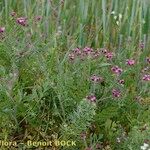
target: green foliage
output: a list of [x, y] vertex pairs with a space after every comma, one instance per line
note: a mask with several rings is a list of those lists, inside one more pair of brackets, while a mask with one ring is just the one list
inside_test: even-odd
[[[0, 28], [5, 26], [5, 31], [0, 33], [0, 140], [15, 140], [21, 144], [28, 140], [52, 140], [56, 139], [69, 140], [76, 140], [78, 143], [76, 147], [59, 147], [60, 149], [69, 150], [84, 149], [89, 147], [95, 148], [99, 142], [104, 149], [123, 150], [129, 149], [134, 150], [139, 150], [145, 139], [149, 140], [150, 104], [150, 82], [142, 80], [143, 75], [150, 73], [150, 67], [146, 59], [150, 57], [149, 51], [150, 39], [150, 0], [44, 0], [0, 0]], [[80, 55], [73, 60], [69, 60], [69, 54], [72, 54], [72, 50], [77, 47], [82, 49], [85, 47], [91, 47], [95, 51], [100, 51], [99, 55], [96, 59], [90, 56], [80, 59]], [[112, 73], [111, 68], [116, 65], [124, 70], [119, 76]], [[15, 21], [20, 17], [26, 17], [28, 26], [22, 26]], [[101, 51], [106, 49], [114, 54], [113, 58], [110, 61]], [[102, 77], [102, 81], [95, 83], [91, 81], [91, 75], [98, 75]], [[121, 96], [117, 98], [112, 95], [112, 88], [121, 90]], [[96, 102], [91, 102], [85, 98], [91, 94], [95, 94], [96, 98]], [[135, 59], [134, 67], [126, 64], [126, 59]], [[85, 139], [81, 139], [81, 132], [87, 133]], [[117, 83], [119, 79], [124, 79], [125, 83], [121, 84]], [[145, 130], [141, 131], [141, 127], [145, 124], [148, 126]], [[14, 11], [16, 13], [13, 17], [11, 14]], [[35, 20], [39, 15], [41, 19]]]
[[96, 105], [91, 103], [92, 102], [89, 102], [85, 99], [83, 99], [78, 105], [76, 109], [77, 110], [73, 110], [75, 111], [67, 117], [67, 122], [69, 123], [66, 123], [62, 124], [62, 140], [64, 137], [64, 139], [68, 138], [66, 139], [75, 139], [80, 138], [80, 135], [84, 130], [85, 132], [90, 125], [93, 120], [95, 113]]

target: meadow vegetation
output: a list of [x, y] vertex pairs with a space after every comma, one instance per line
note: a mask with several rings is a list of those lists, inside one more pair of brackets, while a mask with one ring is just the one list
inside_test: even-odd
[[[17, 141], [17, 146], [0, 146], [2, 150], [13, 149], [22, 150], [31, 149], [41, 149], [33, 145], [28, 146], [24, 143], [29, 140], [34, 141], [38, 141], [69, 140], [76, 141], [76, 146], [58, 146], [54, 145], [46, 149], [71, 150], [146, 150], [150, 149], [150, 46], [150, 0], [0, 0], [0, 141]], [[47, 147], [41, 147], [42, 150]]]

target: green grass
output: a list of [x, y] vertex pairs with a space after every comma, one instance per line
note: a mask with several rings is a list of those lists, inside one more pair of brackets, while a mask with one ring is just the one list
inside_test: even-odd
[[[77, 140], [77, 147], [63, 147], [58, 149], [71, 150], [84, 149], [90, 146], [95, 150], [96, 144], [101, 143], [105, 149], [108, 145], [113, 150], [129, 149], [138, 150], [147, 138], [149, 141], [150, 120], [149, 115], [150, 111], [150, 107], [149, 81], [145, 82], [141, 79], [144, 73], [140, 71], [146, 67], [150, 67], [146, 60], [150, 55], [149, 44], [150, 46], [150, 0], [49, 0], [0, 0], [0, 27], [5, 27], [5, 32], [0, 34], [0, 140], [13, 141], [20, 143], [24, 143], [28, 140], [39, 141], [53, 140], [57, 138], [61, 140]], [[84, 61], [76, 59], [72, 62], [67, 58], [74, 48], [79, 47], [83, 48], [87, 46], [95, 49], [105, 48], [114, 53], [114, 58], [109, 62], [102, 53], [97, 59], [88, 58]], [[100, 84], [92, 84], [89, 80], [92, 74], [101, 75], [105, 80]], [[117, 65], [122, 68], [124, 72], [119, 76], [113, 75], [110, 70], [113, 65]], [[111, 92], [113, 88], [119, 88], [122, 93], [121, 97], [117, 100], [113, 98]], [[27, 17], [28, 26], [24, 27], [16, 23], [17, 17]], [[90, 103], [84, 98], [91, 93], [94, 93], [97, 99], [95, 104]], [[136, 62], [134, 66], [128, 67], [125, 63], [126, 59], [134, 58]], [[87, 133], [87, 140], [81, 140], [80, 135], [82, 131]], [[11, 147], [11, 149], [30, 149], [24, 144], [17, 147]], [[126, 85], [122, 86], [117, 83], [117, 79], [124, 79]], [[119, 136], [123, 140], [119, 144], [115, 141]], [[36, 16], [42, 16], [41, 21], [35, 21]], [[139, 48], [141, 41], [144, 42], [144, 49]], [[141, 132], [141, 129], [146, 123], [147, 129]], [[17, 16], [13, 18], [10, 14], [15, 11]], [[150, 74], [149, 69], [144, 74]], [[9, 147], [0, 147], [5, 150]], [[140, 97], [136, 102], [136, 97]], [[124, 138], [123, 132], [126, 134]]]

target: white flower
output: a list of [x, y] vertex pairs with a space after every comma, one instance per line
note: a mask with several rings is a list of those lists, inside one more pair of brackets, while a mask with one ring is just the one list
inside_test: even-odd
[[111, 14], [114, 15], [115, 13], [115, 11], [112, 11]]
[[115, 21], [117, 18], [117, 16], [114, 16]]
[[143, 146], [146, 148], [150, 147], [148, 146], [150, 145], [146, 143], [145, 142]]
[[122, 14], [119, 14], [119, 18], [121, 21], [122, 17]]
[[141, 150], [145, 150], [147, 149], [143, 146], [141, 146]]
[[[149, 146], [150, 145], [146, 143], [145, 142], [143, 146], [141, 146], [141, 150], [146, 150]], [[149, 150], [150, 150], [150, 149], [149, 148]]]
[[116, 21], [116, 24], [119, 25], [119, 21]]
[[142, 22], [144, 24], [147, 22], [143, 19]]

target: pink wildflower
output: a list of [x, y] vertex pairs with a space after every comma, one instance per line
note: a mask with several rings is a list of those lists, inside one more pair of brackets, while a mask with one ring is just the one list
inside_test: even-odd
[[77, 55], [81, 55], [81, 51], [80, 48], [76, 48], [72, 51]]
[[118, 98], [122, 95], [121, 94], [120, 90], [116, 89], [113, 89], [112, 91], [112, 95], [117, 98]]
[[91, 102], [96, 102], [96, 96], [92, 94], [90, 95], [85, 98]]
[[122, 85], [126, 82], [122, 79], [117, 81], [119, 82], [118, 83]]
[[23, 26], [27, 26], [27, 18], [23, 17], [19, 17], [21, 18], [17, 18], [17, 23]]
[[99, 51], [96, 51], [92, 52], [92, 57], [94, 58], [98, 58], [100, 56], [100, 52]]
[[111, 68], [111, 71], [116, 74], [118, 75], [122, 73], [123, 70], [117, 66], [115, 66]]
[[142, 79], [145, 81], [150, 81], [150, 75], [146, 74], [148, 75], [144, 75]]
[[105, 57], [109, 60], [111, 60], [113, 57], [113, 53], [111, 52], [107, 52], [105, 55]]
[[92, 82], [96, 82], [94, 83], [100, 82], [104, 79], [103, 78], [95, 75], [92, 75], [94, 76], [90, 76], [92, 77], [90, 78]]
[[131, 59], [127, 59], [126, 62], [127, 65], [131, 66], [135, 64], [135, 60]]
[[0, 33], [3, 33], [5, 31], [5, 27], [0, 27]]
[[89, 47], [85, 47], [83, 50], [84, 53], [88, 55], [92, 53], [93, 51], [93, 49]]
[[105, 54], [107, 53], [107, 49], [102, 49], [102, 53]]

